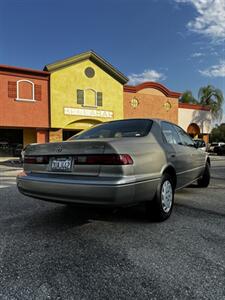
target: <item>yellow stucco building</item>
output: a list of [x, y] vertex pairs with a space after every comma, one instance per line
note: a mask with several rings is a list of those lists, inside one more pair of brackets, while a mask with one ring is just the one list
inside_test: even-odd
[[50, 142], [64, 140], [68, 138], [72, 135], [81, 130], [86, 129], [96, 124], [107, 121], [118, 119], [123, 119], [124, 115], [123, 110], [123, 86], [129, 79], [125, 76], [105, 60], [92, 51], [89, 51], [45, 66], [45, 70], [50, 71], [50, 94], [51, 120], [50, 118], [51, 128], [49, 138]]

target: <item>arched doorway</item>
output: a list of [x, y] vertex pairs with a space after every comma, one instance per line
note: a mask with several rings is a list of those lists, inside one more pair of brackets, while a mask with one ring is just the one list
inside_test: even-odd
[[68, 139], [72, 136], [80, 132], [80, 131], [88, 129], [95, 125], [102, 123], [101, 121], [94, 119], [82, 119], [75, 121], [71, 122], [68, 124], [66, 126], [63, 130], [63, 140], [67, 140]]
[[200, 133], [200, 128], [196, 123], [192, 123], [188, 126], [187, 131], [187, 133], [193, 138], [195, 138], [199, 137]]

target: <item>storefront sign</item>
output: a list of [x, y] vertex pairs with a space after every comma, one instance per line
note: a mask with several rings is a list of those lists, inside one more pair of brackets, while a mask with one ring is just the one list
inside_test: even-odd
[[75, 108], [65, 107], [64, 110], [64, 114], [67, 115], [73, 115], [93, 117], [108, 118], [113, 118], [113, 112], [111, 111], [97, 110], [93, 109], [89, 109]]

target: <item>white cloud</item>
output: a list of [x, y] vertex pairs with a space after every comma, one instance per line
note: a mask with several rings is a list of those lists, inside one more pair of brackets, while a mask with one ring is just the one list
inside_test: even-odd
[[196, 58], [197, 57], [201, 57], [205, 55], [205, 54], [200, 52], [196, 52], [192, 54], [191, 57]]
[[193, 5], [197, 11], [198, 14], [193, 21], [192, 19], [186, 26], [192, 31], [202, 34], [211, 38], [215, 41], [225, 41], [225, 0], [174, 0], [178, 3], [189, 3]]
[[153, 82], [161, 80], [161, 81], [166, 79], [164, 78], [166, 78], [164, 74], [156, 71], [157, 70], [153, 70], [147, 69], [148, 70], [144, 70], [142, 73], [136, 74], [134, 73], [128, 76], [129, 80], [129, 84], [134, 85], [142, 83], [148, 81], [153, 81]]
[[199, 70], [200, 73], [205, 76], [212, 77], [225, 77], [225, 60], [222, 60], [218, 63], [220, 64], [214, 65], [208, 68], [203, 70]]

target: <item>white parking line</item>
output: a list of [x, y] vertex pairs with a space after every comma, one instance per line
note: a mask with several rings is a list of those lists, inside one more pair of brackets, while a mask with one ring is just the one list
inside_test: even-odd
[[2, 188], [6, 188], [10, 186], [6, 185], [0, 185], [0, 190]]

